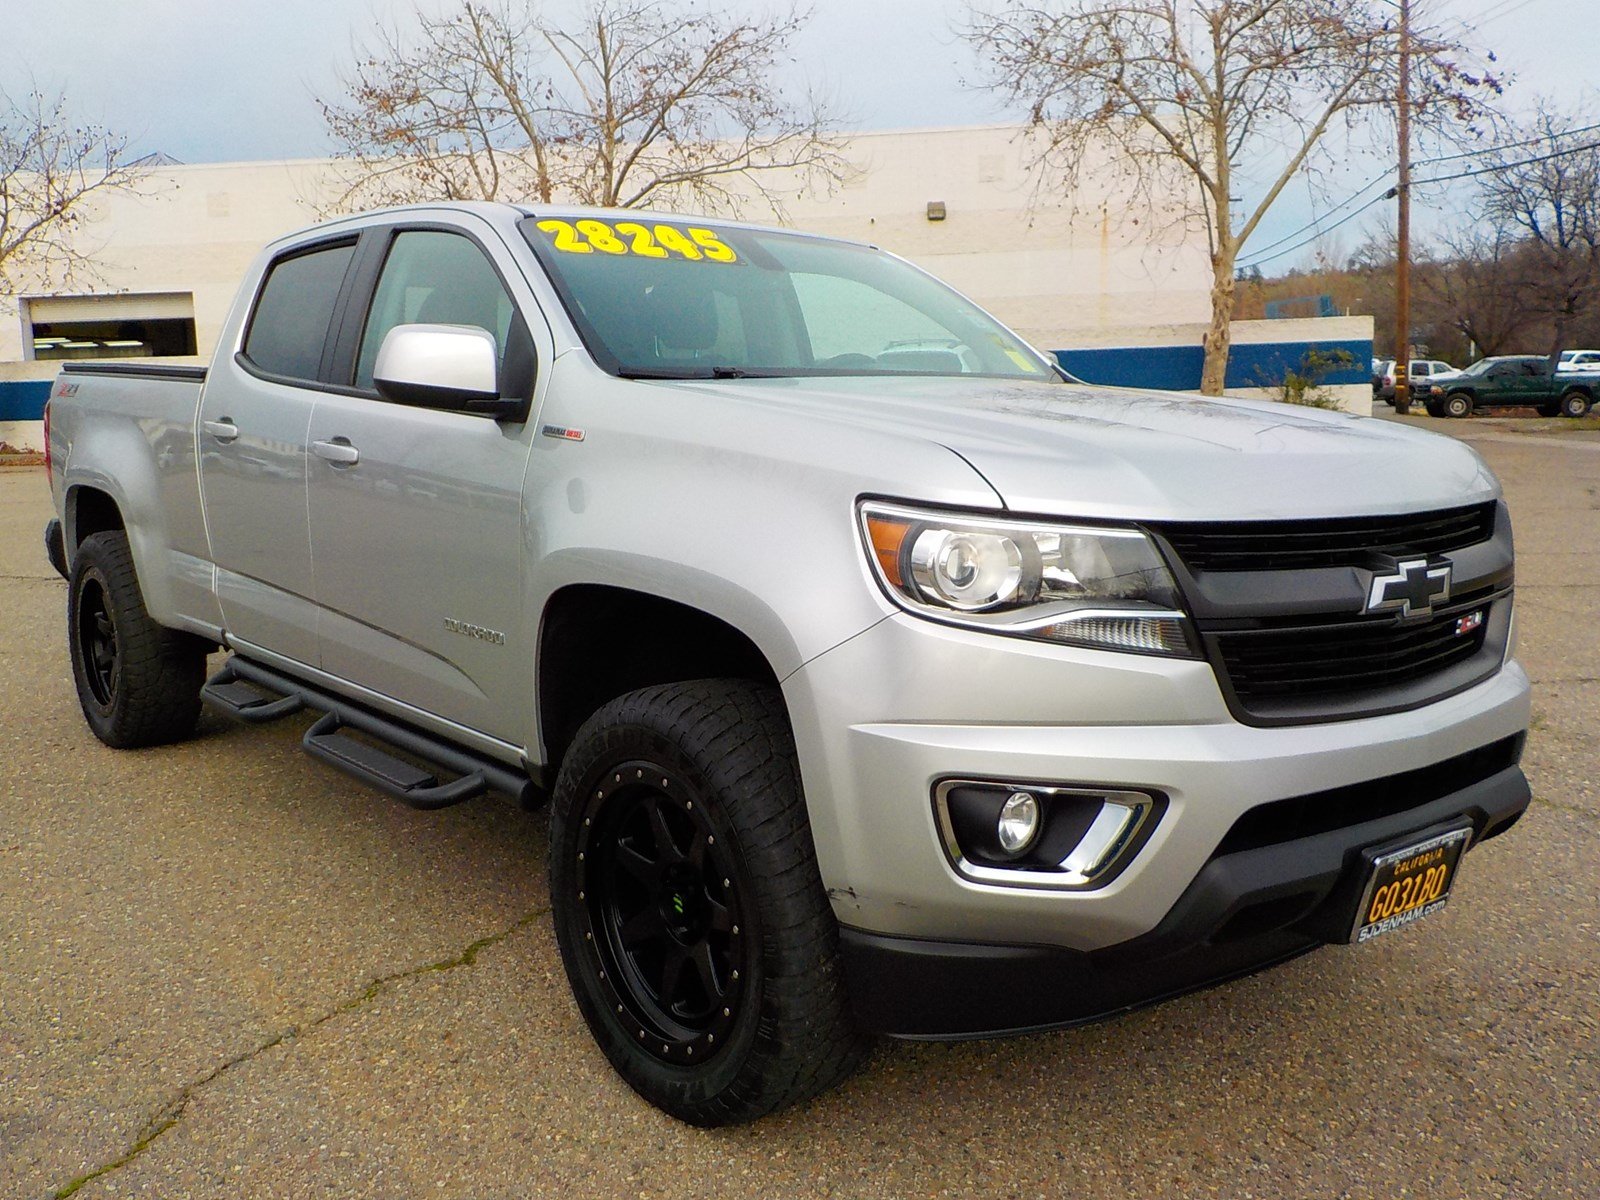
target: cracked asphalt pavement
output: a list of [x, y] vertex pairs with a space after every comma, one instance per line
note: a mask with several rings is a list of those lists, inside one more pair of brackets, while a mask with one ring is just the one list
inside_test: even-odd
[[545, 882], [547, 819], [494, 799], [425, 815], [385, 800], [299, 752], [304, 717], [251, 729], [208, 713], [190, 744], [123, 754], [96, 743], [77, 710], [63, 638], [65, 588], [45, 563], [39, 537], [49, 506], [42, 470], [0, 470], [0, 1197], [441, 1197], [942, 1196], [1591, 1198], [1600, 1193], [1600, 685], [1600, 443], [1586, 435], [1523, 435], [1510, 420], [1440, 425], [1476, 444], [1505, 480], [1517, 525], [1520, 651], [1538, 685], [1526, 764], [1537, 798], [1521, 825], [1467, 858], [1456, 895], [1441, 915], [1363, 948], [1332, 947], [1272, 971], [1091, 1028], [1013, 1040], [947, 1046], [882, 1043], [868, 1067], [837, 1092], [748, 1128], [707, 1132], [684, 1127], [643, 1104], [608, 1070], [568, 996], [550, 925]]

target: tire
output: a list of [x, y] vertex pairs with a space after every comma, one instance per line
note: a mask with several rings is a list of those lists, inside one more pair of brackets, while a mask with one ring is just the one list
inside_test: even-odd
[[1444, 415], [1451, 418], [1465, 418], [1471, 415], [1474, 407], [1472, 397], [1466, 393], [1458, 392], [1447, 395], [1441, 406]]
[[151, 619], [143, 603], [126, 534], [114, 531], [92, 534], [78, 547], [69, 577], [68, 636], [74, 679], [83, 713], [92, 731], [102, 742], [115, 748], [135, 748], [179, 741], [191, 735], [198, 718], [208, 644], [197, 637], [160, 626]]
[[1429, 416], [1435, 418], [1441, 418], [1445, 415], [1443, 407], [1440, 402], [1430, 400], [1425, 402], [1425, 408]]
[[578, 1006], [601, 1049], [624, 1080], [645, 1099], [683, 1122], [706, 1127], [746, 1122], [814, 1096], [847, 1078], [866, 1057], [867, 1043], [852, 1027], [838, 958], [837, 927], [818, 872], [787, 718], [776, 690], [741, 681], [706, 680], [644, 688], [612, 701], [585, 722], [565, 757], [552, 801], [550, 878], [559, 950]]
[[1536, 410], [1539, 416], [1549, 418], [1556, 417], [1561, 415], [1561, 407], [1559, 403], [1537, 405]]
[[1581, 418], [1589, 412], [1592, 403], [1589, 397], [1583, 392], [1575, 390], [1566, 393], [1561, 399], [1559, 409], [1560, 415], [1570, 418]]

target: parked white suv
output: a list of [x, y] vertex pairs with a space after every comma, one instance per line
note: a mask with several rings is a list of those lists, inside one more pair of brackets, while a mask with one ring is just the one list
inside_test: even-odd
[[[1410, 381], [1413, 391], [1413, 397], [1421, 397], [1437, 376], [1455, 373], [1458, 369], [1440, 360], [1417, 359], [1410, 362]], [[1396, 390], [1395, 360], [1381, 360], [1374, 374], [1374, 399], [1392, 406], [1395, 402]]]

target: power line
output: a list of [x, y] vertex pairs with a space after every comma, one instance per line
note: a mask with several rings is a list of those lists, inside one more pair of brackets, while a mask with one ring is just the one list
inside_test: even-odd
[[1306, 224], [1274, 241], [1251, 252], [1252, 257], [1270, 251], [1310, 230], [1319, 227], [1322, 222], [1353, 202], [1376, 185], [1387, 180], [1394, 172], [1394, 168], [1390, 167], [1385, 169], [1340, 202]]
[[1600, 130], [1600, 122], [1575, 128], [1542, 134], [1493, 146], [1476, 148], [1453, 153], [1414, 160], [1414, 165], [1427, 165], [1477, 156], [1492, 154], [1511, 149], [1583, 134]]
[[1237, 269], [1249, 269], [1285, 256], [1309, 245], [1358, 216], [1377, 203], [1395, 197], [1396, 191], [1392, 188], [1386, 192], [1373, 197], [1338, 221], [1320, 230], [1312, 236], [1275, 253], [1254, 257], [1248, 262], [1237, 264]]
[[[1246, 262], [1238, 264], [1238, 269], [1248, 269], [1285, 256], [1312, 243], [1346, 223], [1378, 202], [1396, 196], [1396, 189], [1390, 188], [1388, 192], [1374, 197], [1332, 225], [1321, 227], [1321, 217], [1253, 253]], [[1600, 141], [1594, 141], [1507, 163], [1495, 163], [1465, 171], [1413, 181], [1412, 186], [1417, 187], [1457, 180], [1551, 160], [1569, 155], [1600, 148]], [[1470, 153], [1491, 154], [1514, 147], [1600, 129], [1598, 124]], [[1330, 210], [1330, 215], [1349, 204], [1392, 173], [1392, 167], [1377, 176]], [[1470, 155], [1462, 154], [1421, 160], [1422, 163], [1438, 163]], [[1312, 234], [1281, 250], [1275, 248], [1313, 228]]]
[[1477, 27], [1499, 20], [1516, 13], [1532, 4], [1535, 0], [1510, 0], [1509, 4], [1501, 4], [1484, 15], [1477, 18], [1474, 23]]
[[1419, 185], [1440, 183], [1552, 160], [1590, 150], [1600, 149], [1600, 141], [1595, 141], [1508, 163], [1495, 163], [1474, 169], [1417, 181]]

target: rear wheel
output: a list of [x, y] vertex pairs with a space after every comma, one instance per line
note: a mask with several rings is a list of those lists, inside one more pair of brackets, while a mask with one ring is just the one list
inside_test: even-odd
[[1465, 418], [1471, 415], [1473, 408], [1473, 400], [1468, 394], [1457, 392], [1447, 396], [1443, 402], [1442, 409], [1445, 416], [1452, 418]]
[[83, 713], [94, 734], [103, 742], [117, 748], [135, 748], [180, 740], [192, 734], [198, 717], [208, 643], [189, 634], [168, 629], [154, 622], [145, 609], [126, 534], [118, 530], [93, 534], [78, 547], [69, 579], [68, 634], [74, 678]]
[[1560, 402], [1560, 415], [1571, 418], [1581, 418], [1589, 412], [1591, 405], [1591, 399], [1583, 392], [1574, 390], [1565, 394]]
[[612, 1066], [644, 1098], [681, 1120], [704, 1127], [744, 1122], [815, 1095], [845, 1078], [864, 1058], [865, 1042], [851, 1027], [837, 955], [837, 928], [818, 873], [788, 724], [776, 690], [740, 681], [698, 681], [643, 689], [610, 702], [583, 725], [563, 763], [552, 807], [551, 896], [562, 959], [581, 1011]]

